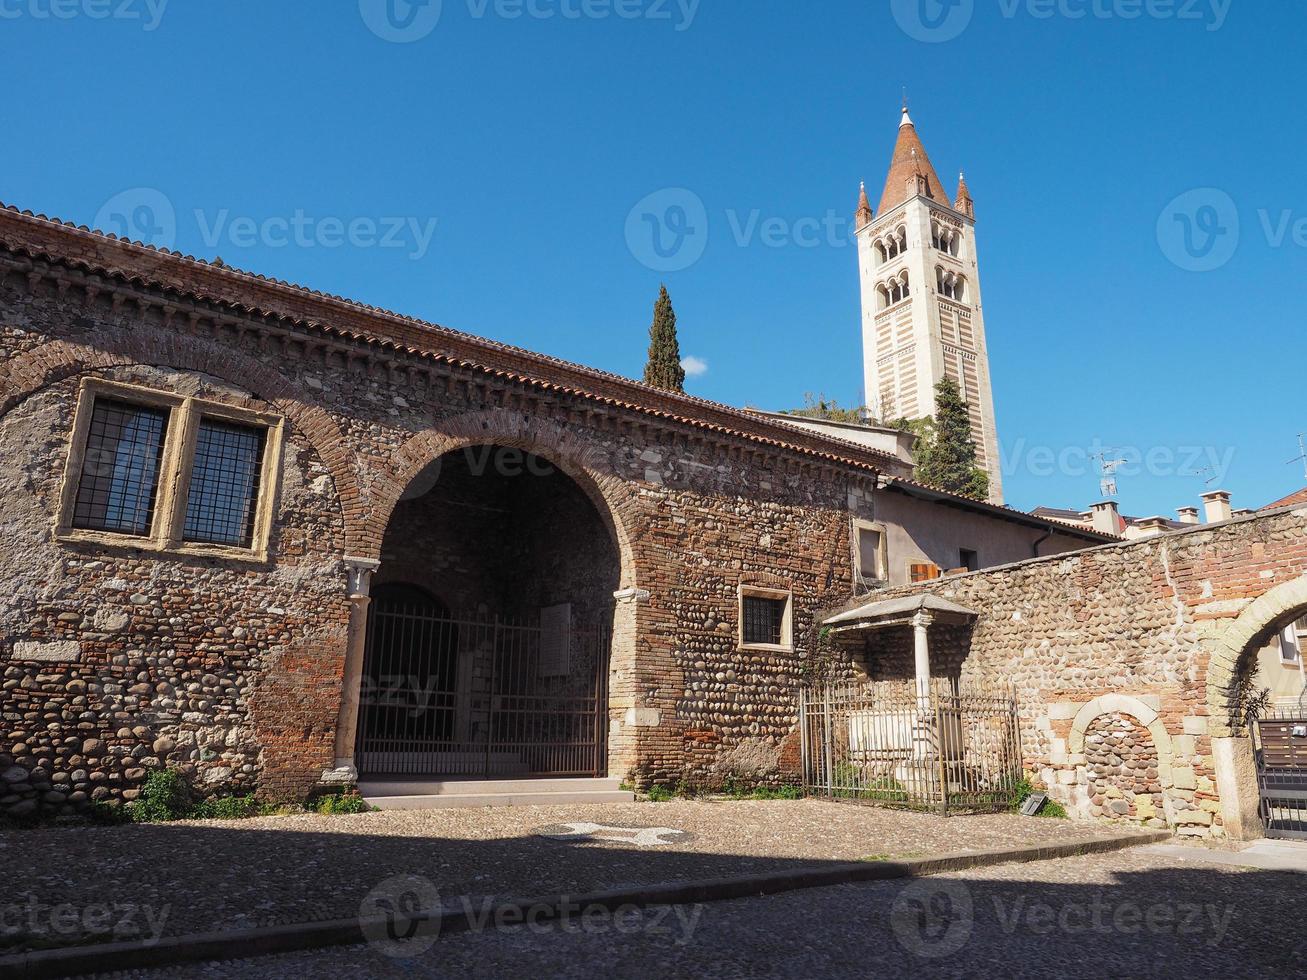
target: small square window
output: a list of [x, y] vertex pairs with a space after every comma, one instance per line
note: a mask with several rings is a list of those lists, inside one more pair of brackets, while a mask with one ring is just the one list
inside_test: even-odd
[[266, 429], [240, 425], [205, 417], [198, 426], [183, 533], [184, 541], [249, 547], [253, 541], [258, 490], [266, 440]]
[[150, 535], [158, 489], [160, 467], [169, 416], [168, 410], [109, 399], [95, 399], [86, 439], [71, 523], [75, 528], [141, 536]]
[[743, 599], [743, 643], [752, 644], [780, 646], [784, 639], [784, 622], [787, 603], [786, 599], [747, 595]]

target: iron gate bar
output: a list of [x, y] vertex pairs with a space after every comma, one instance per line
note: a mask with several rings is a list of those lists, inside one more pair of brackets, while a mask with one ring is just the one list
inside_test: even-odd
[[950, 813], [1005, 810], [1023, 773], [1016, 694], [962, 691], [945, 679], [936, 679], [924, 700], [912, 680], [874, 682], [849, 680], [819, 681], [799, 688], [801, 751], [804, 788], [811, 794], [838, 799]]
[[543, 676], [540, 654], [544, 628], [482, 617], [452, 617], [435, 605], [374, 601], [368, 625], [356, 758], [361, 772], [371, 776], [535, 777], [604, 776], [607, 770], [609, 632], [602, 627], [571, 627], [567, 674]]
[[1307, 839], [1307, 713], [1301, 710], [1274, 711], [1250, 721], [1259, 796], [1259, 810], [1266, 837], [1284, 839]]

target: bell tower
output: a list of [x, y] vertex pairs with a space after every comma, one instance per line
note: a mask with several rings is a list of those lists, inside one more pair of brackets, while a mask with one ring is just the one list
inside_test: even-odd
[[935, 386], [943, 376], [955, 380], [969, 409], [978, 465], [990, 475], [990, 502], [1003, 502], [998, 442], [989, 371], [978, 269], [974, 203], [962, 175], [951, 204], [904, 104], [891, 164], [878, 207], [873, 211], [864, 185], [861, 191], [856, 216], [861, 289], [866, 403], [879, 420], [914, 419], [935, 414]]

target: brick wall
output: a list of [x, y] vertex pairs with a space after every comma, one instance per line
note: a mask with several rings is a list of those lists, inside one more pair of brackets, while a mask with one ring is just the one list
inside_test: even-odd
[[[466, 522], [430, 520], [405, 495], [438, 458], [465, 447], [493, 444], [537, 454], [558, 468], [576, 490], [541, 507], [535, 519], [587, 544], [568, 569], [548, 559], [556, 545], [523, 553], [536, 572], [523, 597], [544, 603], [551, 583], [590, 597], [620, 589], [612, 612], [610, 773], [640, 782], [715, 781], [737, 774], [776, 781], [794, 754], [795, 689], [802, 655], [812, 644], [814, 614], [851, 594], [850, 518], [874, 519], [878, 470], [904, 476], [903, 463], [728, 409], [240, 273], [164, 255], [0, 210], [0, 519], [6, 529], [0, 560], [9, 588], [0, 603], [0, 812], [65, 814], [94, 799], [130, 800], [151, 768], [177, 765], [204, 791], [302, 797], [338, 760], [334, 743], [351, 622], [345, 572], [352, 559], [381, 560], [378, 582], [428, 574], [433, 588], [464, 587], [450, 605], [470, 604], [491, 578], [468, 563]], [[287, 438], [268, 561], [209, 558], [62, 541], [53, 534], [77, 390], [87, 377], [126, 381], [279, 415], [286, 420]], [[737, 647], [739, 586], [792, 589], [794, 651], [742, 652]]]
[[[1225, 819], [1214, 741], [1244, 735], [1233, 699], [1237, 679], [1254, 665], [1257, 650], [1272, 631], [1307, 607], [1307, 509], [1279, 511], [1209, 527], [1009, 566], [882, 593], [883, 598], [928, 591], [979, 612], [973, 628], [931, 627], [932, 673], [979, 685], [1012, 685], [1020, 699], [1025, 763], [1076, 815], [1134, 819], [1193, 835], [1223, 834]], [[1156, 780], [1142, 767], [1149, 800], [1129, 798], [1125, 814], [1111, 804], [1124, 799], [1122, 763], [1103, 764], [1103, 725], [1128, 724], [1134, 760], [1160, 759]], [[913, 669], [911, 639], [907, 628], [878, 633], [853, 652], [873, 678], [910, 677]]]

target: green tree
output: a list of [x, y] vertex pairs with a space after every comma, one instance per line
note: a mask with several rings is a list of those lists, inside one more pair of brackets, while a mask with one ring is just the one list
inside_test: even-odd
[[654, 314], [650, 332], [648, 356], [643, 379], [646, 384], [669, 391], [684, 393], [685, 371], [681, 364], [681, 357], [676, 329], [676, 316], [667, 290], [664, 284], [654, 306]]
[[976, 453], [967, 406], [956, 383], [952, 379], [944, 378], [935, 386], [936, 411], [929, 426], [912, 426], [919, 436], [916, 448], [916, 479], [931, 486], [978, 500], [986, 500], [989, 489], [989, 475], [976, 465]]

